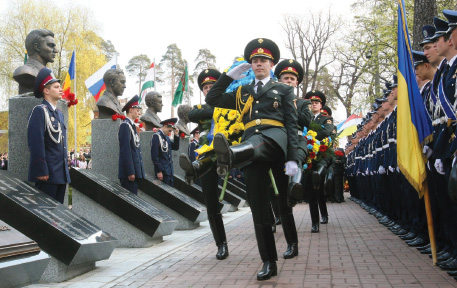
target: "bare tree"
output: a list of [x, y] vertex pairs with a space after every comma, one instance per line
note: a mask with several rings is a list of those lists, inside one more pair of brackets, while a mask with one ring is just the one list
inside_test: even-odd
[[285, 15], [283, 24], [281, 25], [287, 36], [286, 47], [291, 53], [294, 59], [301, 63], [304, 69], [304, 76], [302, 90], [302, 96], [309, 90], [315, 89], [317, 83], [318, 75], [322, 69], [334, 61], [334, 59], [325, 56], [328, 48], [331, 44], [332, 38], [342, 25], [340, 19], [332, 19], [332, 14], [329, 9], [327, 14], [320, 13], [316, 15], [314, 14], [303, 16], [297, 16]]

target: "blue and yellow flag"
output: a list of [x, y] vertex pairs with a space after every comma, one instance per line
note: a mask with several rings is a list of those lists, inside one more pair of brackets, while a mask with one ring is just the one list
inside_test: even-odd
[[398, 65], [397, 73], [398, 79], [397, 124], [397, 159], [398, 165], [402, 173], [419, 194], [420, 199], [423, 196], [427, 188], [426, 181], [426, 170], [425, 165], [427, 160], [423, 154], [423, 146], [427, 141], [431, 140], [432, 134], [432, 128], [431, 121], [426, 112], [416, 80], [413, 66], [413, 62], [404, 6], [404, 0], [398, 0], [398, 43], [397, 47]]

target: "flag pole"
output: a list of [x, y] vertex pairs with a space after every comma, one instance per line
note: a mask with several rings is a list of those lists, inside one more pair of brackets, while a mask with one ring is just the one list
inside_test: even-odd
[[156, 65], [155, 56], [153, 61], [154, 65], [154, 92], [156, 92]]
[[[77, 123], [76, 118], [77, 114], [76, 107], [78, 105], [73, 105], [74, 107], [74, 136], [75, 144], [74, 142], [75, 148], [75, 152], [74, 154], [76, 159], [77, 147]], [[74, 87], [75, 101], [77, 98], [77, 88], [76, 65], [76, 45], [74, 48], [75, 59], [74, 66], [75, 64]], [[75, 162], [76, 164], [76, 160], [75, 158]]]
[[432, 255], [433, 264], [436, 265], [437, 261], [436, 244], [434, 230], [432, 214], [430, 204], [429, 194], [428, 187], [428, 183], [426, 180], [424, 183], [424, 188], [423, 188], [425, 191], [424, 196], [424, 200], [425, 204], [428, 229], [429, 234], [430, 244]]

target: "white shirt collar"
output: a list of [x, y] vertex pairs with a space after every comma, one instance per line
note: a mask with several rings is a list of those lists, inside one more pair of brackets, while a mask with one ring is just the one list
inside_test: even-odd
[[56, 106], [49, 102], [50, 101], [44, 100], [48, 103], [49, 103], [53, 110], [54, 112], [56, 110]]
[[455, 55], [449, 62], [448, 60], [448, 65], [451, 67], [453, 64], [457, 57], [457, 55]]
[[255, 82], [255, 86], [257, 86], [258, 82], [261, 81], [262, 81], [264, 87], [270, 79], [269, 75], [268, 77], [265, 78], [261, 80], [258, 80], [256, 77]]

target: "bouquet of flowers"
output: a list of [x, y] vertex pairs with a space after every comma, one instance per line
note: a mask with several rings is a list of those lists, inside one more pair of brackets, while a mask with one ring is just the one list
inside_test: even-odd
[[306, 138], [307, 143], [308, 155], [302, 169], [308, 170], [312, 169], [313, 163], [320, 161], [322, 159], [329, 157], [333, 154], [333, 150], [331, 147], [331, 141], [330, 137], [326, 137], [320, 141], [316, 139], [317, 133], [322, 127], [315, 125], [316, 127], [310, 127], [310, 131], [305, 127], [302, 135]]
[[[231, 145], [235, 145], [240, 143], [242, 135], [244, 131], [244, 127], [243, 123], [237, 120], [241, 114], [235, 110], [219, 108], [215, 108], [213, 115], [214, 124], [213, 131], [213, 135], [220, 133], [224, 134], [230, 144]], [[201, 155], [212, 150], [213, 150], [213, 142], [210, 146], [206, 144], [199, 148], [195, 150], [199, 155]]]

